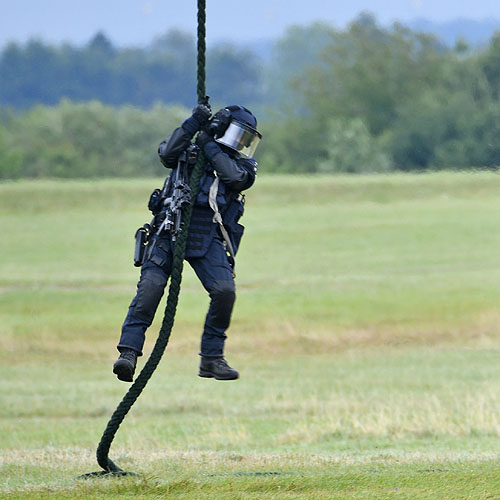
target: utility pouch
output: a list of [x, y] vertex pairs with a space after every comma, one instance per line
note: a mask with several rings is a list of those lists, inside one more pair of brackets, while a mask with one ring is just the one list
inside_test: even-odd
[[136, 231], [135, 236], [134, 267], [141, 267], [144, 262], [147, 247], [151, 233], [151, 229], [150, 225], [146, 223]]
[[152, 213], [153, 215], [157, 215], [161, 210], [163, 203], [162, 190], [158, 189], [155, 189], [151, 195], [148, 204], [148, 208]]

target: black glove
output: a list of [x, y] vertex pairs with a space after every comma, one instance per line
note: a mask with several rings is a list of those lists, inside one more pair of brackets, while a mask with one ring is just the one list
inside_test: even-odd
[[203, 130], [198, 134], [198, 135], [196, 139], [196, 144], [201, 148], [199, 149], [204, 150], [205, 146], [210, 142], [214, 140], [213, 139], [208, 133]]
[[192, 115], [194, 119], [198, 122], [201, 128], [205, 126], [208, 122], [211, 116], [211, 108], [207, 101], [206, 105], [201, 103], [196, 106], [193, 110]]
[[210, 123], [209, 128], [209, 133], [213, 136], [219, 138], [223, 136], [230, 123], [232, 119], [232, 115], [228, 109], [224, 108], [216, 113], [213, 117]]

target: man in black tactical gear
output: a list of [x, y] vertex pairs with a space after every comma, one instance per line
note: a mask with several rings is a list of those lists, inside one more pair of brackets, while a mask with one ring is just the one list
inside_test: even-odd
[[[204, 153], [207, 160], [201, 180], [199, 193], [194, 203], [185, 256], [210, 296], [211, 300], [202, 335], [201, 344], [199, 376], [219, 380], [233, 380], [239, 377], [238, 372], [229, 366], [223, 356], [224, 344], [235, 300], [234, 259], [244, 228], [238, 222], [245, 208], [239, 193], [251, 187], [255, 180], [257, 164], [252, 155], [262, 135], [256, 130], [257, 121], [249, 110], [241, 106], [228, 106], [211, 117], [211, 110], [208, 104], [199, 104], [193, 111], [192, 115], [164, 141], [160, 144], [158, 152], [161, 162], [166, 168], [175, 169], [183, 152], [192, 147], [192, 140], [197, 132], [196, 144]], [[112, 369], [120, 380], [132, 382], [138, 356], [142, 355], [146, 329], [151, 325], [172, 268], [173, 249], [175, 234], [162, 228], [161, 222], [153, 222], [152, 235], [146, 247], [146, 253], [136, 294], [130, 305], [124, 324], [118, 348], [120, 355]], [[155, 215], [154, 221], [164, 221], [167, 202], [160, 201], [156, 209], [150, 207]], [[165, 199], [172, 199], [171, 187], [165, 195]], [[157, 198], [161, 191], [156, 190]]]

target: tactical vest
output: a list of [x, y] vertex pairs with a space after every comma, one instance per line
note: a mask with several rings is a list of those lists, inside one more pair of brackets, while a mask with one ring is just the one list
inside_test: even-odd
[[[200, 182], [200, 189], [194, 205], [192, 215], [188, 236], [185, 256], [188, 258], [203, 257], [206, 253], [213, 239], [220, 236], [217, 225], [213, 220], [214, 212], [209, 205], [209, 194], [210, 188], [215, 178], [213, 167], [208, 162]], [[235, 252], [236, 253], [242, 236], [245, 228], [238, 222], [244, 211], [244, 205], [243, 201], [239, 199], [239, 193], [228, 189], [224, 183], [220, 182], [218, 188], [216, 200], [220, 212], [222, 216], [224, 225], [228, 233]]]

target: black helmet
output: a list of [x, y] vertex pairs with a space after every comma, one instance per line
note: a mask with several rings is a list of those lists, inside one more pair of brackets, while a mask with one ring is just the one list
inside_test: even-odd
[[257, 130], [257, 120], [250, 110], [242, 106], [232, 105], [222, 109], [215, 114], [210, 125], [210, 129], [213, 133], [216, 142], [248, 157], [252, 157], [262, 136]]

